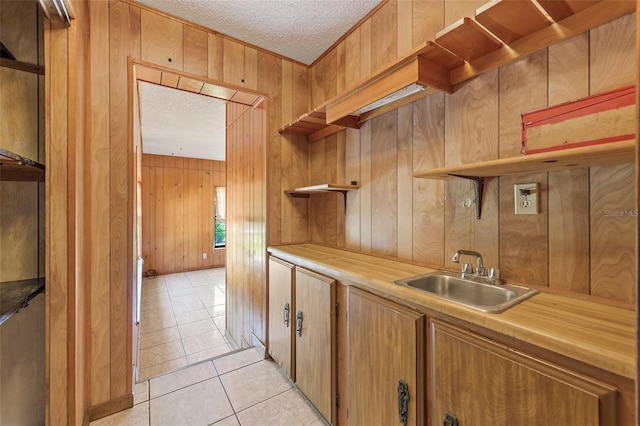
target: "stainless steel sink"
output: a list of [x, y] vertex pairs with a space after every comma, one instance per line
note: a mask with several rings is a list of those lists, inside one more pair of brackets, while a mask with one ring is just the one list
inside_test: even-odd
[[426, 292], [431, 295], [467, 306], [484, 312], [495, 313], [500, 313], [538, 293], [535, 289], [509, 284], [494, 285], [489, 283], [485, 277], [476, 277], [462, 278], [461, 275], [446, 271], [436, 271], [436, 272], [395, 281], [396, 284]]

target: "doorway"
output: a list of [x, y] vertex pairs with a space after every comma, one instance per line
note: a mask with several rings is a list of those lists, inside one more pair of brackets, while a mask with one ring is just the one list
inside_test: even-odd
[[[140, 264], [138, 289], [139, 321], [134, 327], [134, 359], [137, 382], [227, 353], [236, 348], [226, 331], [226, 202], [225, 113], [229, 100], [221, 100], [146, 80], [135, 83], [133, 139], [136, 146], [136, 227], [135, 250], [143, 260]], [[188, 147], [188, 137], [200, 123], [209, 124], [214, 120], [223, 137], [217, 144], [218, 156], [208, 156], [207, 149]], [[175, 118], [177, 107], [188, 107], [187, 117]], [[172, 100], [158, 97], [160, 91], [171, 91]], [[146, 114], [152, 110], [161, 117], [149, 118]], [[210, 128], [201, 132], [208, 135], [216, 132]], [[153, 94], [150, 107], [147, 93]], [[211, 107], [216, 101], [221, 108]], [[207, 139], [204, 144], [215, 144]]]

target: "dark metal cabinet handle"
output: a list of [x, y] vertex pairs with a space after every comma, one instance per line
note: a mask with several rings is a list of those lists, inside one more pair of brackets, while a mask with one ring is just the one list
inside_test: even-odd
[[297, 331], [299, 337], [301, 337], [302, 333], [302, 327], [303, 315], [302, 311], [298, 311], [297, 316], [297, 327], [296, 331]]
[[446, 413], [445, 417], [443, 421], [443, 426], [458, 426], [458, 422], [457, 418], [449, 413]]
[[286, 327], [289, 327], [289, 320], [290, 308], [289, 303], [285, 303], [284, 308], [284, 313], [283, 311], [284, 319], [284, 323]]
[[400, 380], [398, 384], [398, 403], [399, 417], [400, 423], [406, 426], [408, 418], [408, 403], [410, 396], [408, 386], [404, 381]]

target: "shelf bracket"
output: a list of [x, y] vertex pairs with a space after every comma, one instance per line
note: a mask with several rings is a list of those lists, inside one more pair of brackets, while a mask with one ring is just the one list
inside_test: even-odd
[[477, 177], [458, 175], [454, 174], [450, 174], [450, 176], [470, 180], [474, 183], [474, 194], [476, 209], [476, 219], [479, 220], [481, 219], [482, 205], [484, 185], [484, 177]]

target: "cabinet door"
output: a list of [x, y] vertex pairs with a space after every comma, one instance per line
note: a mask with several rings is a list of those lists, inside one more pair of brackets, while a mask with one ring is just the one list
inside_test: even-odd
[[295, 348], [296, 358], [296, 383], [300, 389], [329, 422], [335, 423], [333, 418], [336, 394], [335, 379], [336, 354], [335, 313], [335, 281], [331, 279], [296, 266], [295, 282], [296, 330]]
[[[350, 288], [348, 298], [349, 381], [348, 415], [349, 425], [421, 425], [425, 424], [424, 371], [424, 353], [425, 319], [423, 315], [358, 289]], [[399, 390], [401, 383], [405, 384], [408, 391], [408, 400], [405, 404], [406, 423], [401, 420]]]
[[147, 10], [141, 10], [141, 56], [143, 60], [156, 64], [179, 70], [183, 70], [183, 24], [177, 20], [163, 16]]
[[293, 276], [294, 266], [276, 258], [269, 257], [269, 299], [268, 330], [269, 334], [268, 351], [270, 355], [281, 367], [288, 376], [294, 379], [293, 350], [292, 342], [295, 325], [295, 314], [292, 303], [293, 299]]
[[450, 326], [433, 321], [431, 327], [431, 396], [433, 400], [432, 425], [442, 425], [447, 414], [454, 416], [460, 426], [487, 425], [523, 426], [534, 425], [591, 426], [616, 424], [615, 411], [615, 389], [533, 358], [501, 345]]

